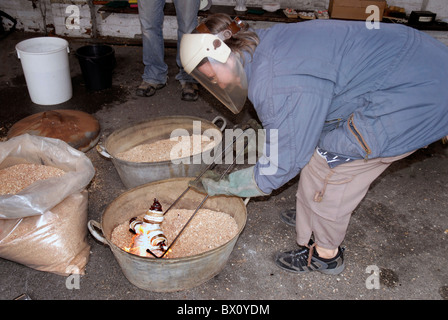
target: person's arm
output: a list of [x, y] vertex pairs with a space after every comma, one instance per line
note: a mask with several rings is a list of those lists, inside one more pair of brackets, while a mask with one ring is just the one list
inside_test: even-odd
[[332, 82], [309, 76], [296, 76], [295, 80], [297, 84], [294, 91], [286, 94], [274, 95], [271, 99], [267, 99], [255, 107], [266, 131], [266, 140], [264, 154], [257, 162], [255, 166], [234, 172], [220, 180], [207, 175], [200, 180], [206, 192], [210, 195], [224, 194], [245, 197], [263, 196], [269, 194], [296, 176], [311, 157], [317, 145], [328, 111], [331, 100], [333, 86]]
[[260, 189], [267, 194], [283, 185], [296, 176], [308, 162], [317, 146], [332, 98], [333, 82], [306, 75], [297, 75], [293, 77], [297, 88], [288, 94], [274, 95], [271, 104], [268, 100], [265, 105], [256, 108], [263, 126], [266, 130], [266, 149], [263, 156], [258, 161], [254, 170], [255, 181]]

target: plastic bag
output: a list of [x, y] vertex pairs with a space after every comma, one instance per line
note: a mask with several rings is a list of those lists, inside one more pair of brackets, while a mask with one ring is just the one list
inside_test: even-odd
[[86, 238], [87, 234], [87, 214], [88, 200], [87, 191], [72, 194], [51, 210], [46, 212], [42, 215], [23, 218], [8, 235], [0, 241], [0, 257], [22, 264], [37, 270], [55, 273], [60, 275], [79, 274], [84, 274], [90, 251]]
[[86, 227], [88, 204], [88, 195], [85, 189], [95, 174], [95, 170], [90, 160], [85, 154], [71, 147], [61, 140], [25, 134], [0, 143], [0, 170], [20, 163], [33, 163], [56, 167], [65, 171], [65, 175], [35, 182], [15, 195], [0, 195], [0, 257], [26, 265], [35, 269], [65, 275], [72, 273], [83, 274], [88, 259], [90, 247], [86, 241], [87, 231]]
[[35, 136], [25, 134], [0, 143], [0, 170], [21, 163], [32, 163], [52, 166], [64, 170], [66, 173], [62, 176], [39, 181], [31, 185], [15, 195], [0, 195], [0, 219], [10, 219], [27, 217], [42, 214], [52, 208], [63, 200], [69, 195], [83, 190], [89, 183], [95, 174], [95, 170], [89, 158], [83, 153], [73, 148], [63, 141], [58, 139]]

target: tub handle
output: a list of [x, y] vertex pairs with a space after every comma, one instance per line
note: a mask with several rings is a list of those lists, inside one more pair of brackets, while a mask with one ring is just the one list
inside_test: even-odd
[[[102, 232], [101, 224], [94, 220], [89, 220], [87, 224], [88, 229], [93, 237], [102, 243], [108, 245], [107, 240], [103, 237]], [[101, 233], [101, 234], [97, 231], [98, 229]]]
[[216, 122], [221, 121], [223, 122], [223, 124], [221, 128], [220, 129], [221, 132], [223, 132], [227, 125], [227, 121], [222, 117], [220, 116], [216, 116], [212, 121], [212, 123], [216, 125]]
[[97, 152], [101, 154], [104, 157], [110, 159], [112, 159], [112, 156], [107, 152], [105, 147], [100, 143], [99, 142], [96, 146], [96, 148]]

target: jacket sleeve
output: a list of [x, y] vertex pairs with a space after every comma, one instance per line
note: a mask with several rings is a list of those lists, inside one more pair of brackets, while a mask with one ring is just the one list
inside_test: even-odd
[[[264, 148], [264, 153], [257, 162], [254, 172], [255, 180], [260, 190], [268, 194], [280, 187], [296, 176], [309, 161], [317, 145], [331, 102], [333, 87], [333, 82], [331, 81], [307, 75], [296, 75], [274, 80], [278, 90], [274, 90], [272, 96], [261, 101], [257, 101], [254, 106], [266, 132], [266, 142]], [[278, 82], [284, 81], [284, 87]]]

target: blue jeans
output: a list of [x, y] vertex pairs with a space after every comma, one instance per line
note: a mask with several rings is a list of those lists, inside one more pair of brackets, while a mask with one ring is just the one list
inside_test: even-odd
[[[142, 78], [146, 82], [154, 84], [165, 84], [167, 81], [168, 67], [164, 60], [164, 43], [163, 32], [164, 10], [165, 0], [139, 0], [138, 5], [139, 17], [142, 31], [143, 53], [143, 63], [145, 66]], [[198, 25], [197, 15], [199, 8], [200, 0], [173, 0], [175, 7], [178, 26], [177, 37], [177, 50], [176, 61], [179, 68], [179, 72], [175, 78], [182, 83], [189, 82], [197, 83], [189, 74], [184, 71], [181, 63], [179, 50], [182, 36], [186, 33], [190, 33]]]

